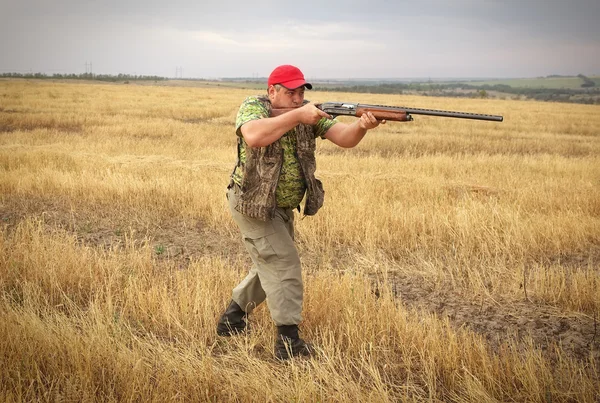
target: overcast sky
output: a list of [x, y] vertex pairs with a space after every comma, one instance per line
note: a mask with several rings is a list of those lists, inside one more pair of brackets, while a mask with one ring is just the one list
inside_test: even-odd
[[265, 1], [217, 0], [0, 0], [0, 72], [84, 73], [91, 68], [94, 73], [155, 75], [173, 77], [182, 70], [184, 77], [266, 77], [277, 64], [295, 64], [303, 70], [308, 78], [511, 77], [533, 77], [553, 74], [570, 75], [600, 75], [600, 0], [376, 0], [366, 1], [346, 0]]

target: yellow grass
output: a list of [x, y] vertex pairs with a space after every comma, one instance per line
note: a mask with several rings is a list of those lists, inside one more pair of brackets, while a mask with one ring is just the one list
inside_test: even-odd
[[[600, 330], [596, 332], [600, 297], [600, 107], [515, 101], [455, 99], [311, 92], [311, 100], [360, 102], [505, 115], [503, 124], [416, 116], [413, 123], [389, 123], [370, 133], [357, 148], [345, 150], [323, 141], [318, 145], [318, 174], [326, 188], [325, 207], [314, 217], [298, 220], [297, 235], [307, 283], [302, 334], [320, 348], [318, 358], [282, 364], [273, 360], [274, 329], [265, 306], [251, 317], [252, 334], [235, 339], [217, 338], [215, 322], [230, 298], [231, 289], [244, 275], [249, 263], [226, 207], [224, 193], [235, 158], [233, 123], [240, 101], [256, 91], [221, 88], [189, 88], [3, 80], [0, 85], [0, 395], [2, 401], [500, 401], [596, 401], [600, 396]], [[493, 314], [516, 326], [504, 328], [490, 320], [484, 329], [472, 324]], [[556, 324], [556, 332], [536, 339], [536, 333]]]

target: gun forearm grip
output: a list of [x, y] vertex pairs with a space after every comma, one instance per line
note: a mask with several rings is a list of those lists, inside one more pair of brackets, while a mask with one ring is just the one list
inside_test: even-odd
[[377, 108], [361, 107], [356, 108], [356, 117], [360, 117], [367, 112], [371, 112], [377, 120], [398, 121], [411, 121], [412, 117], [404, 111], [397, 111], [385, 110]]

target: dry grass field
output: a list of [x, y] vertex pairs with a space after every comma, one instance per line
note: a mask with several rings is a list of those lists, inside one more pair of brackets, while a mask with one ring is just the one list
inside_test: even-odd
[[600, 396], [600, 107], [568, 104], [310, 92], [310, 100], [360, 102], [505, 115], [505, 122], [497, 123], [418, 116], [410, 123], [389, 123], [375, 130], [355, 149], [341, 149], [325, 141], [318, 143], [318, 174], [326, 189], [325, 205], [318, 215], [298, 221], [297, 232], [306, 282], [303, 336], [319, 346], [319, 356], [280, 364], [272, 357], [275, 329], [264, 305], [251, 318], [252, 334], [228, 340], [215, 336], [216, 319], [230, 299], [231, 288], [243, 277], [250, 264], [225, 204], [225, 189], [235, 161], [234, 119], [240, 102], [256, 90], [0, 80], [0, 401], [374, 401], [472, 401], [599, 402]]

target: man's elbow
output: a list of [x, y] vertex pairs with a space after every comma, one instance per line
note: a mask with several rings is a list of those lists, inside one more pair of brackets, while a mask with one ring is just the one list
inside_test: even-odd
[[253, 148], [257, 148], [265, 146], [267, 144], [263, 144], [264, 140], [259, 136], [246, 135], [245, 134], [244, 139], [248, 147]]

